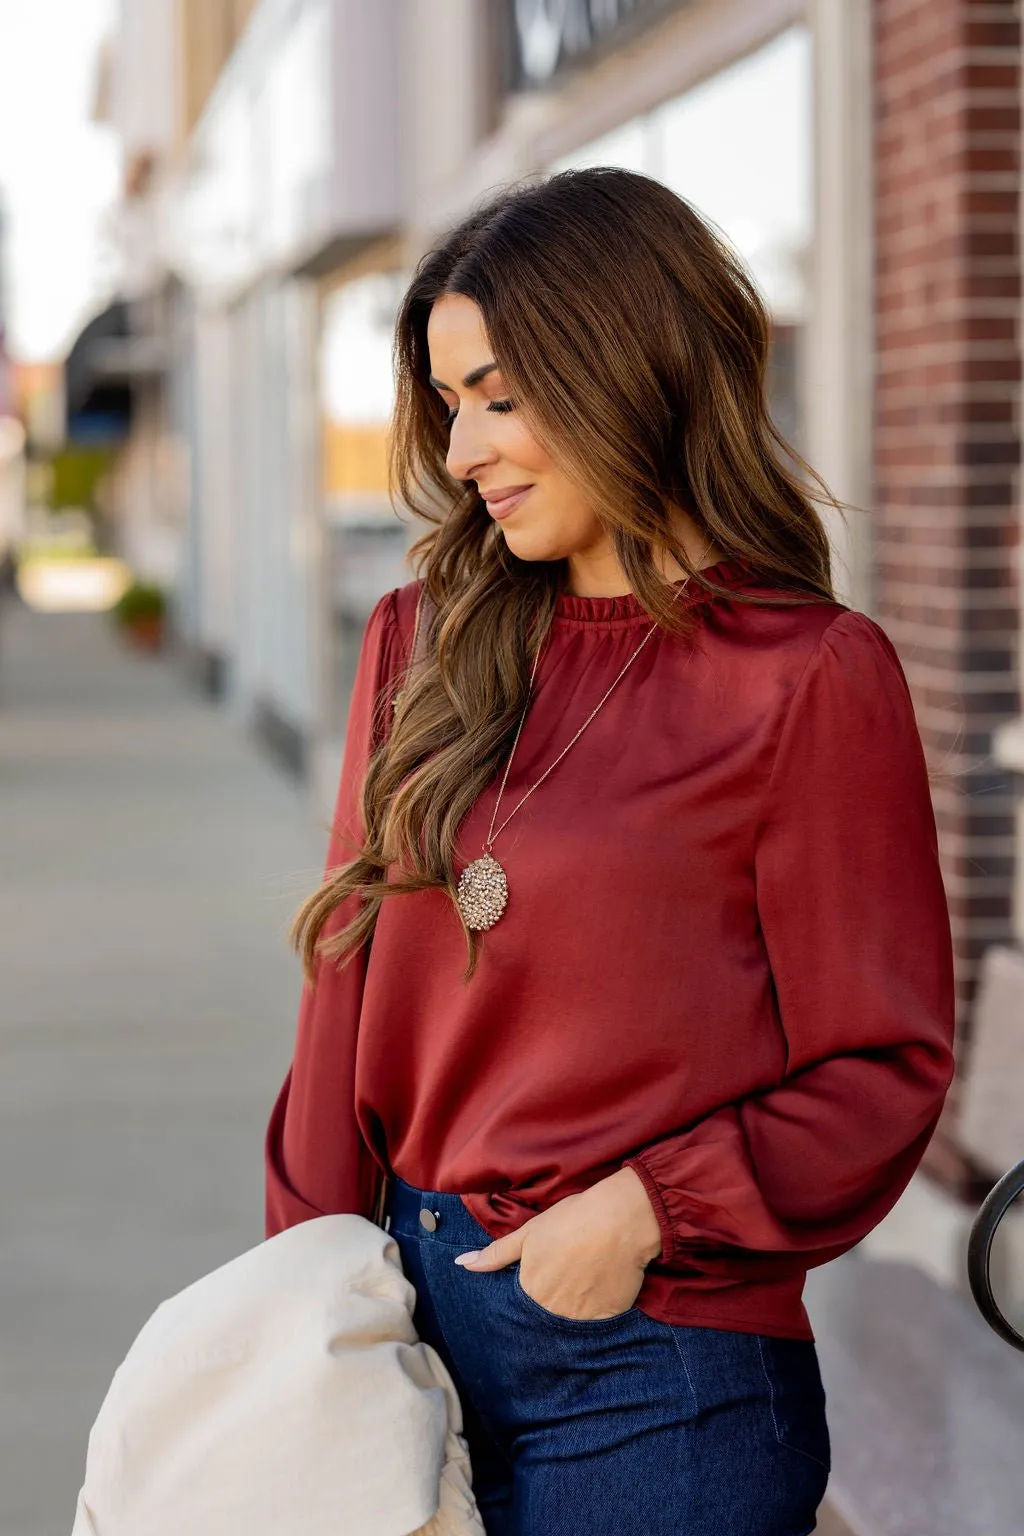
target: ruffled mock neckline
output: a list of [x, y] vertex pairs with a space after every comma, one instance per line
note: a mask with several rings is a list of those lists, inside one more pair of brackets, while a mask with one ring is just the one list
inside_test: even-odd
[[[594, 596], [563, 592], [557, 598], [553, 618], [575, 621], [608, 623], [644, 620], [650, 623], [650, 616], [634, 592], [617, 595]], [[727, 557], [704, 569], [702, 574], [718, 585], [733, 586], [750, 575], [744, 562], [735, 557]], [[687, 605], [708, 597], [703, 588], [694, 581], [682, 601]], [[671, 584], [678, 590], [688, 585], [685, 578]]]

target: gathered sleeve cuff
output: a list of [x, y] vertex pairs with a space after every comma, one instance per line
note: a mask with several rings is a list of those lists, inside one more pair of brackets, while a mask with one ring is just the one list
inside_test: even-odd
[[825, 1262], [854, 1246], [887, 1214], [912, 1177], [936, 1126], [953, 1073], [954, 994], [951, 940], [926, 769], [909, 693], [895, 650], [881, 629], [862, 614], [843, 612], [822, 635], [794, 693], [781, 729], [757, 837], [755, 859], [757, 906], [787, 1052], [786, 1070], [778, 1085], [719, 1110], [625, 1159], [643, 1181], [662, 1230], [661, 1264], [712, 1274], [735, 1270], [738, 1256], [753, 1270], [779, 1275]]

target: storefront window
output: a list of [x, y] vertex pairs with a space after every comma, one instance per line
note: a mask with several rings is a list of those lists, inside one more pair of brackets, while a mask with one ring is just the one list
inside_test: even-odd
[[612, 164], [641, 171], [666, 183], [720, 228], [747, 265], [771, 311], [774, 329], [770, 391], [773, 414], [783, 434], [799, 448], [803, 434], [798, 384], [798, 345], [807, 307], [807, 255], [813, 233], [812, 158], [813, 153], [811, 39], [805, 26], [789, 28], [768, 44], [683, 95], [589, 143], [551, 168]]
[[409, 278], [407, 272], [374, 272], [334, 288], [323, 299], [320, 363], [322, 470], [321, 477], [325, 548], [329, 561], [329, 614], [327, 709], [329, 733], [341, 734], [365, 620], [380, 594], [410, 578], [403, 561], [408, 544], [419, 528], [395, 516], [387, 489], [387, 428], [393, 405], [392, 344], [398, 305]]

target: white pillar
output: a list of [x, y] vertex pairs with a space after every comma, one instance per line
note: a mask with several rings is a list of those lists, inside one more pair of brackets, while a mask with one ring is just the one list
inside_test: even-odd
[[874, 382], [871, 0], [807, 0], [807, 20], [813, 36], [815, 151], [814, 180], [815, 216], [803, 374], [806, 457], [841, 501], [853, 503], [867, 511], [848, 510], [845, 522], [825, 508], [835, 554], [835, 574], [840, 597], [857, 608], [871, 609], [872, 405]]

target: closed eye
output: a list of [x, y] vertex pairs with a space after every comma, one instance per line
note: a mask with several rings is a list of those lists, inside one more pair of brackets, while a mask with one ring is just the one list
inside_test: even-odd
[[[516, 408], [513, 400], [497, 400], [488, 403], [486, 410], [502, 413], [510, 412]], [[444, 425], [451, 425], [458, 413], [457, 408], [452, 407], [444, 418]]]

